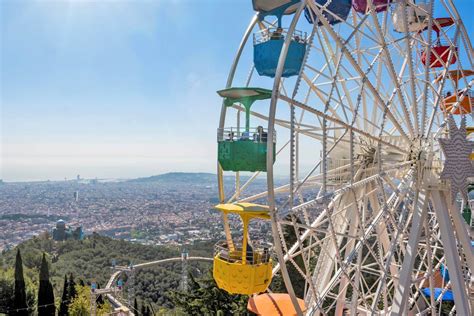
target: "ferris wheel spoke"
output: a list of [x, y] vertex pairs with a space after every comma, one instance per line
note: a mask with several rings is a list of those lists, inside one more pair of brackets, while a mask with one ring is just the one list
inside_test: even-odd
[[317, 14], [319, 19], [333, 39], [336, 42], [347, 59], [362, 78], [362, 80], [366, 81], [367, 86], [371, 91], [373, 95], [376, 99], [376, 105], [386, 112], [387, 117], [388, 117], [393, 125], [398, 131], [403, 138], [409, 141], [409, 139], [404, 130], [396, 119], [392, 112], [387, 106], [378, 92], [364, 73], [353, 57], [347, 50], [343, 44], [340, 38], [331, 27], [319, 9], [311, 1], [308, 6], [311, 6], [313, 11]]
[[[407, 189], [405, 187], [406, 185], [404, 181], [405, 178], [410, 178], [412, 173], [409, 174], [403, 178], [397, 189], [394, 193], [396, 197], [402, 196], [406, 193]], [[337, 191], [336, 191], [333, 198], [327, 207], [333, 207], [334, 203], [341, 198], [342, 194], [349, 192], [346, 187]], [[318, 202], [322, 202], [322, 198], [320, 198], [315, 200], [307, 202], [301, 205], [294, 207], [293, 212], [295, 212], [311, 206]], [[324, 224], [327, 215], [325, 210], [318, 217], [311, 225], [311, 227], [317, 227]], [[375, 175], [368, 178], [360, 180], [354, 187], [358, 187], [358, 184], [363, 185], [375, 180], [378, 175]], [[311, 229], [307, 229], [306, 231], [301, 234], [301, 239], [304, 240], [307, 238]], [[297, 248], [291, 247], [288, 254], [290, 254], [296, 251]], [[388, 205], [394, 202], [387, 202], [383, 205]], [[400, 200], [398, 203], [402, 202]], [[397, 167], [394, 169], [398, 169]]]
[[[391, 211], [401, 203], [403, 197], [407, 192], [408, 188], [411, 187], [413, 171], [413, 168], [402, 180], [399, 185], [399, 192], [398, 194], [394, 192], [386, 203], [382, 207], [382, 208], [374, 212], [375, 215], [369, 225], [364, 230], [363, 237], [359, 240], [351, 253], [344, 261], [339, 269], [333, 274], [331, 280], [323, 285], [324, 287], [319, 296], [319, 301], [315, 302], [312, 302], [311, 306], [314, 306], [314, 309], [320, 309], [326, 296], [336, 284], [342, 273], [343, 272], [342, 267], [346, 267], [351, 264], [359, 250], [364, 244], [366, 244], [378, 223], [380, 221], [384, 218], [385, 213]], [[313, 282], [317, 282], [316, 278]]]
[[456, 307], [456, 312], [461, 315], [469, 315], [469, 301], [464, 286], [464, 278], [461, 273], [462, 273], [461, 265], [456, 243], [455, 244], [454, 230], [450, 227], [451, 221], [447, 212], [448, 206], [447, 201], [446, 193], [439, 191], [433, 191], [431, 194], [435, 212], [439, 221], [441, 238], [444, 246], [447, 267], [450, 272], [450, 278], [453, 280], [452, 283], [453, 290]]
[[[349, 104], [349, 108], [345, 105], [343, 96], [337, 99], [332, 97], [329, 100], [336, 104], [336, 108], [332, 106], [329, 106], [328, 109], [334, 116], [340, 120], [342, 119], [337, 112], [337, 106], [341, 106], [345, 113], [346, 108], [352, 113], [356, 112], [355, 111], [352, 100], [348, 99], [347, 100]], [[304, 73], [302, 77], [309, 87], [316, 95], [321, 101], [324, 104], [328, 103], [328, 99], [324, 97], [328, 96], [328, 94], [319, 88], [320, 84], [314, 84], [314, 80], [310, 80]], [[342, 87], [346, 94], [349, 94], [353, 91], [348, 91], [346, 85], [343, 84]], [[356, 123], [358, 128], [361, 128], [359, 121], [363, 119], [357, 117]], [[369, 121], [368, 123], [373, 127], [378, 128], [375, 124]], [[341, 79], [342, 82], [346, 80]], [[347, 119], [347, 113], [346, 116]]]
[[[331, 195], [335, 196], [348, 190], [350, 190], [362, 185], [364, 185], [369, 182], [374, 181], [380, 177], [378, 173], [347, 185], [341, 188], [334, 191]], [[323, 202], [324, 199], [328, 197], [322, 196], [308, 201], [302, 204], [295, 206], [292, 211], [297, 211], [306, 207], [310, 207], [319, 203]], [[382, 172], [386, 174], [391, 173], [395, 173], [401, 169], [399, 168], [411, 166], [412, 162], [405, 162], [396, 166], [392, 166], [392, 167], [382, 171]]]
[[[381, 28], [375, 11], [371, 11], [372, 18], [374, 22], [374, 25], [378, 34], [378, 40], [380, 41], [381, 49], [384, 55], [385, 59], [387, 63], [387, 69], [390, 76], [397, 92], [398, 98], [406, 121], [407, 127], [411, 136], [414, 137], [414, 131], [412, 121], [408, 111], [405, 98], [403, 95], [402, 90], [400, 86], [399, 80], [394, 67], [392, 58], [388, 49], [387, 44], [385, 40], [385, 35]], [[409, 48], [409, 53], [406, 59], [410, 58], [409, 67], [411, 67], [411, 51]]]
[[322, 118], [326, 118], [327, 120], [344, 127], [348, 129], [352, 129], [355, 132], [375, 141], [379, 142], [384, 145], [390, 147], [399, 152], [403, 153], [407, 153], [409, 152], [392, 144], [376, 136], [374, 136], [366, 132], [350, 126], [350, 125], [338, 119], [331, 116], [325, 114], [320, 111], [313, 108], [300, 102], [290, 99], [284, 96], [278, 96], [282, 100], [293, 104], [296, 106], [301, 108]]
[[[424, 83], [422, 107], [421, 114], [422, 112], [421, 123], [421, 135], [424, 136], [427, 116], [428, 104], [429, 79], [430, 75], [429, 68], [429, 63], [424, 64]], [[427, 60], [431, 60], [431, 49], [432, 37], [433, 19], [429, 19], [427, 29], [428, 36], [427, 41], [427, 45], [424, 45], [427, 58]], [[433, 16], [434, 8], [434, 0], [430, 0], [429, 5], [430, 15]]]

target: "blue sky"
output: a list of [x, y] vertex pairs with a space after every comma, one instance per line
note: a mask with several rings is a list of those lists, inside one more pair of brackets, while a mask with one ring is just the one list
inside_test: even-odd
[[84, 177], [129, 177], [149, 175], [173, 170], [196, 171], [215, 171], [215, 137], [221, 101], [214, 91], [224, 87], [229, 67], [242, 34], [253, 13], [250, 5], [241, 1], [39, 1], [9, 1], [1, 0], [2, 62], [2, 175], [5, 180], [46, 179], [60, 179], [80, 174]]
[[[1, 70], [0, 85], [1, 145], [0, 178], [7, 180], [28, 180], [73, 178], [77, 173], [84, 177], [130, 177], [145, 176], [171, 171], [216, 171], [216, 132], [221, 102], [215, 91], [224, 87], [231, 62], [242, 35], [253, 13], [250, 0], [163, 0], [159, 1], [131, 0], [90, 1], [86, 0], [46, 0], [40, 1], [0, 0], [1, 19]], [[456, 1], [461, 14], [472, 12], [473, 6], [470, 0]], [[467, 29], [472, 30], [474, 26], [471, 20], [465, 19]]]

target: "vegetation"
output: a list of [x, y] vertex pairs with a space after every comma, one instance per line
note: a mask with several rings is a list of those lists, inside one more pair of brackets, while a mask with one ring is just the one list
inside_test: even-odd
[[38, 316], [55, 316], [55, 309], [54, 295], [53, 288], [49, 279], [49, 271], [48, 264], [46, 260], [46, 256], [44, 252], [43, 254], [42, 261], [40, 269], [40, 278], [38, 294]]
[[14, 293], [13, 306], [12, 306], [15, 311], [12, 313], [15, 315], [28, 315], [27, 308], [27, 302], [25, 282], [24, 277], [23, 270], [23, 266], [21, 254], [18, 248], [16, 255], [15, 266], [15, 280]]
[[68, 289], [69, 284], [68, 282], [67, 275], [64, 276], [63, 292], [61, 297], [61, 301], [58, 313], [58, 316], [67, 316], [68, 314], [69, 297], [68, 292], [69, 292]]
[[[21, 253], [23, 261], [22, 267], [26, 286], [26, 306], [32, 310], [36, 309], [36, 296], [40, 283], [39, 273], [44, 252], [47, 261], [52, 262], [49, 266], [49, 280], [53, 290], [58, 315], [66, 315], [71, 312], [68, 306], [79, 286], [86, 287], [93, 281], [99, 284], [106, 284], [112, 272], [110, 268], [112, 259], [116, 260], [116, 265], [125, 265], [180, 256], [180, 249], [161, 246], [147, 246], [109, 238], [95, 234], [86, 237], [83, 241], [71, 240], [60, 242], [53, 241], [47, 233], [20, 244], [17, 248]], [[178, 288], [181, 276], [181, 262], [136, 271], [134, 290], [138, 299], [139, 306], [144, 305], [157, 313], [162, 308], [173, 309], [174, 305], [170, 298], [169, 291]], [[5, 312], [13, 309], [14, 287], [15, 280], [13, 270], [17, 249], [4, 252], [0, 256], [3, 266], [0, 270], [0, 291], [2, 298], [0, 302], [0, 312]], [[211, 256], [212, 242], [202, 242], [188, 247], [191, 256]], [[199, 276], [202, 271], [207, 271], [209, 264], [204, 262], [198, 263], [190, 262], [188, 266], [195, 276]], [[124, 276], [125, 286], [124, 295], [126, 295], [128, 285], [126, 276]], [[18, 282], [22, 282], [19, 277]]]
[[28, 315], [28, 311], [33, 311], [35, 308], [36, 296], [36, 292], [32, 282], [28, 275], [25, 276], [26, 304], [26, 309], [18, 309], [14, 307], [15, 305], [14, 301], [15, 297], [15, 285], [14, 268], [9, 268], [5, 270], [0, 270], [0, 314], [19, 315]]
[[189, 274], [188, 292], [172, 292], [172, 300], [178, 309], [188, 315], [248, 315], [247, 306], [248, 296], [242, 295], [234, 295], [230, 294], [225, 291], [218, 288], [210, 272], [206, 277], [199, 281], [196, 281], [192, 274]]
[[[91, 290], [89, 286], [76, 285], [75, 288], [77, 292], [76, 298], [75, 296], [69, 305], [69, 311], [70, 315], [79, 316], [89, 316], [91, 311], [91, 300], [90, 302], [91, 296]], [[97, 315], [106, 315], [111, 312], [111, 308], [109, 304], [97, 304], [96, 311]]]

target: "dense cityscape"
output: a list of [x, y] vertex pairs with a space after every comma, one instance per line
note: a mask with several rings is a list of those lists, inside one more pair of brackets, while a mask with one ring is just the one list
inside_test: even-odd
[[[57, 221], [64, 220], [69, 227], [76, 228], [81, 226], [86, 235], [94, 232], [115, 238], [128, 240], [144, 244], [163, 245], [191, 244], [195, 241], [216, 240], [223, 236], [221, 215], [212, 208], [217, 202], [217, 187], [215, 174], [188, 174], [172, 173], [154, 177], [123, 181], [84, 180], [80, 178], [73, 180], [36, 182], [4, 183], [0, 185], [0, 224], [4, 229], [0, 230], [1, 250], [8, 249], [32, 237], [44, 232], [52, 233]], [[263, 182], [257, 181], [250, 192], [266, 191]], [[259, 226], [255, 233], [265, 234], [269, 228]], [[230, 178], [226, 180], [227, 187], [232, 187], [234, 180]], [[233, 225], [239, 225], [239, 221], [233, 221]]]

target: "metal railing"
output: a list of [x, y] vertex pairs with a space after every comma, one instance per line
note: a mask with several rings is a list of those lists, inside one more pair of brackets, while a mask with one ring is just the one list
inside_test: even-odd
[[[267, 143], [268, 139], [268, 129], [258, 126], [260, 127], [251, 127], [248, 131], [243, 127], [239, 128], [233, 127], [229, 127], [217, 130], [217, 142], [228, 141], [252, 141], [258, 143]], [[273, 136], [273, 142], [276, 143], [276, 131], [274, 131]]]
[[[327, 157], [327, 180], [332, 184], [338, 184], [347, 182], [350, 177], [350, 159], [334, 159]], [[321, 162], [320, 167], [320, 172], [323, 173], [323, 167]]]
[[[247, 245], [246, 258], [246, 264], [253, 265], [269, 263], [272, 255], [272, 245], [268, 244], [252, 242], [252, 245]], [[228, 246], [227, 241], [221, 239], [214, 247], [214, 257], [218, 256], [217, 257], [227, 262], [232, 263], [242, 263], [242, 244], [238, 244], [234, 243], [234, 250], [231, 251]]]
[[[459, 89], [454, 93], [450, 90], [443, 90], [441, 95], [442, 95], [443, 98], [453, 97], [451, 96], [456, 95], [459, 97], [456, 99], [460, 99], [462, 96], [464, 92], [465, 94], [466, 89], [465, 88], [463, 89]], [[466, 98], [474, 98], [474, 90], [468, 89], [466, 93], [465, 99]]]
[[[286, 36], [288, 36], [288, 28], [282, 28], [272, 27], [260, 31], [253, 34], [253, 43], [254, 45], [266, 42], [270, 40], [276, 40], [285, 39]], [[307, 33], [299, 30], [295, 30], [292, 35], [292, 40], [299, 43], [306, 44], [307, 40]]]

